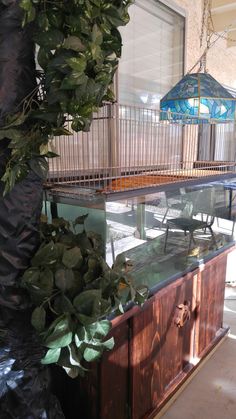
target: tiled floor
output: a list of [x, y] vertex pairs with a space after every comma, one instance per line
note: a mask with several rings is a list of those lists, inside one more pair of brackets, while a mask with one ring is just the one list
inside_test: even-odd
[[162, 417], [162, 419], [236, 419], [236, 288], [226, 287], [225, 314], [225, 323], [230, 326], [231, 330], [229, 335], [213, 355], [203, 366], [198, 373], [183, 391]]

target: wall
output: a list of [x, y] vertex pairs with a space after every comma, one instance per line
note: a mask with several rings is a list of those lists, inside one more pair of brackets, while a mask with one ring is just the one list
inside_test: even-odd
[[[201, 55], [200, 46], [201, 23], [202, 19], [202, 10], [203, 0], [168, 0], [168, 5], [169, 5], [176, 9], [180, 8], [184, 10], [186, 14], [186, 45], [185, 68], [186, 73], [194, 65]], [[210, 74], [214, 77], [221, 83], [236, 89], [236, 47], [226, 48], [226, 40], [220, 38], [213, 47], [209, 51], [207, 57], [207, 68]], [[167, 1], [163, 1], [167, 4]]]

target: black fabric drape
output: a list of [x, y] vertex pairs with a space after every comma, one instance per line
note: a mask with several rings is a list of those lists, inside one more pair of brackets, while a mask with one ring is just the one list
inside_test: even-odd
[[[27, 296], [21, 289], [18, 284], [21, 273], [27, 268], [30, 259], [39, 245], [39, 237], [37, 229], [42, 205], [42, 181], [31, 171], [26, 179], [16, 185], [10, 194], [3, 198], [3, 186], [0, 181], [0, 419], [59, 419], [64, 417], [56, 400], [49, 390], [50, 380], [48, 369], [39, 364], [45, 350], [40, 345], [36, 335], [30, 324], [30, 312]], [[19, 0], [0, 0], [0, 127], [4, 126], [8, 114], [21, 110], [22, 100], [35, 89], [36, 84], [34, 54], [34, 44], [32, 40], [33, 25], [22, 28], [22, 11], [19, 6]], [[4, 173], [7, 161], [9, 157], [8, 139], [0, 141], [0, 177]]]

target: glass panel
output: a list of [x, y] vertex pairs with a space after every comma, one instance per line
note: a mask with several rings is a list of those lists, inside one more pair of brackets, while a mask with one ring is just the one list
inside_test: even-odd
[[[129, 260], [129, 272], [130, 280], [137, 284], [147, 285], [152, 291], [164, 283], [193, 269], [224, 250], [234, 243], [236, 235], [235, 223], [236, 219], [236, 178], [198, 185], [191, 185], [186, 183], [184, 187], [172, 186], [171, 190], [164, 189], [158, 192], [141, 196], [131, 197], [128, 192], [126, 199], [117, 199], [116, 194], [112, 195], [112, 201], [104, 201], [106, 196], [96, 193], [92, 196], [76, 197], [74, 194], [73, 199], [65, 194], [57, 192], [57, 196], [51, 196], [54, 200], [53, 208], [55, 218], [55, 205], [57, 205], [57, 215], [72, 221], [78, 216], [88, 214], [85, 223], [85, 229], [99, 234], [103, 240], [102, 252], [108, 264], [112, 266], [116, 258], [119, 257], [119, 264], [124, 263], [124, 271]], [[49, 202], [46, 211], [50, 215]]]
[[[189, 99], [182, 100], [182, 99], [175, 100], [171, 100], [163, 101], [161, 105], [161, 110], [167, 112], [171, 112], [179, 114], [189, 115], [194, 116], [198, 116], [199, 114], [199, 99], [193, 98]], [[169, 119], [171, 116], [171, 119], [178, 119], [181, 117], [178, 115], [172, 115], [168, 117], [168, 113], [167, 115], [163, 114], [161, 114], [161, 119]]]
[[136, 104], [148, 107], [158, 108], [160, 99], [174, 85], [179, 81], [183, 74], [184, 23], [184, 18], [157, 1], [151, 0], [137, 0], [129, 9], [130, 17], [130, 21], [128, 25], [119, 29], [121, 32], [123, 43], [122, 57], [119, 64], [118, 85], [118, 99], [121, 104]]
[[203, 117], [207, 117], [212, 119], [223, 120], [221, 121], [230, 120], [234, 120], [235, 108], [235, 101], [233, 100], [213, 99], [205, 98], [201, 98], [200, 101], [200, 114], [199, 116]]
[[131, 261], [132, 270], [129, 274], [135, 283], [147, 285], [153, 290], [159, 284], [194, 268], [233, 243], [234, 231], [234, 210], [236, 214], [234, 198], [236, 194], [236, 178], [234, 182], [217, 182], [177, 189], [170, 192], [164, 191], [142, 197], [106, 203], [106, 220], [108, 227], [107, 237], [106, 256], [108, 264], [112, 266], [116, 257], [123, 258], [124, 262]]

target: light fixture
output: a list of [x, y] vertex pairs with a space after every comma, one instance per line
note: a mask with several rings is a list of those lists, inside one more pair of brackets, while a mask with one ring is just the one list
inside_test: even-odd
[[235, 98], [219, 83], [208, 73], [199, 73], [186, 74], [161, 100], [160, 105], [161, 111], [165, 111], [163, 117], [167, 119], [169, 112], [174, 113], [173, 119], [183, 118], [183, 114], [188, 115], [192, 117], [207, 118], [225, 121], [234, 119], [235, 111]]
[[[200, 47], [202, 47], [203, 34], [206, 30], [206, 47], [203, 53], [197, 62], [192, 68], [160, 101], [161, 117], [162, 120], [166, 119], [183, 120], [185, 114], [192, 118], [192, 122], [208, 121], [209, 119], [221, 122], [234, 120], [235, 116], [235, 99], [229, 91], [225, 88], [208, 73], [206, 67], [206, 58], [208, 50], [214, 45], [216, 41], [223, 36], [217, 34], [217, 38], [212, 41], [211, 39], [213, 35], [216, 35], [213, 26], [211, 12], [211, 4], [210, 0], [205, 0], [202, 21], [202, 28], [200, 40]], [[198, 72], [192, 74], [192, 71], [200, 63]]]

